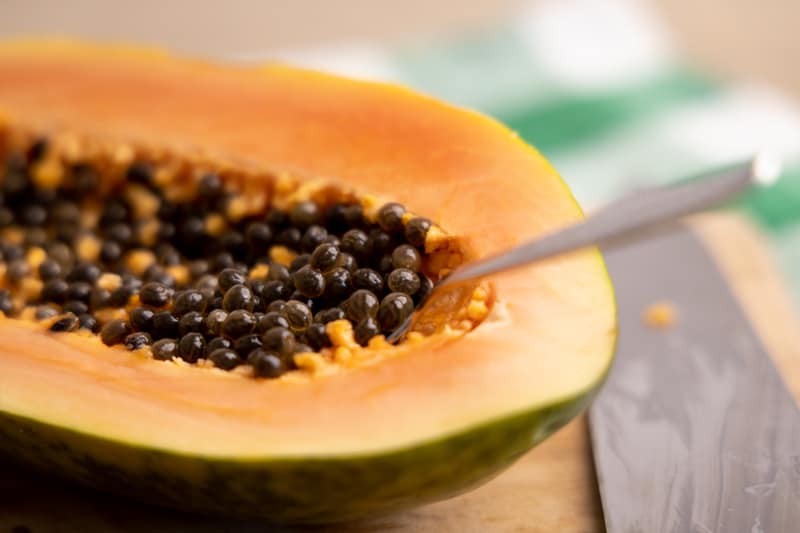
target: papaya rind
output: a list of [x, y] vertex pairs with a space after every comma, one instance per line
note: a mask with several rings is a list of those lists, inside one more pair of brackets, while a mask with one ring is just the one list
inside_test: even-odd
[[587, 404], [604, 379], [577, 395], [484, 424], [437, 440], [383, 453], [329, 458], [242, 460], [181, 454], [164, 450], [143, 448], [0, 412], [0, 448], [12, 457], [99, 489], [132, 497], [142, 502], [202, 513], [241, 517], [260, 517], [271, 523], [326, 523], [353, 520], [400, 510], [457, 495], [490, 479], [514, 462], [517, 458], [575, 417]]

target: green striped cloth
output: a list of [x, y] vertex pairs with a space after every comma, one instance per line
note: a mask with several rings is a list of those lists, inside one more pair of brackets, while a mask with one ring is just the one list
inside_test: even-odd
[[399, 82], [441, 98], [494, 115], [540, 149], [558, 168], [583, 204], [597, 204], [632, 188], [680, 179], [749, 157], [765, 145], [789, 158], [790, 163], [784, 177], [771, 189], [752, 193], [739, 204], [766, 229], [800, 303], [800, 157], [800, 108], [772, 89], [753, 85], [724, 84], [682, 62], [658, 20], [639, 3], [632, 0], [571, 0], [538, 4], [525, 9], [501, 25], [446, 40], [427, 40], [389, 48], [357, 42], [327, 49], [272, 53], [268, 56], [353, 76]]

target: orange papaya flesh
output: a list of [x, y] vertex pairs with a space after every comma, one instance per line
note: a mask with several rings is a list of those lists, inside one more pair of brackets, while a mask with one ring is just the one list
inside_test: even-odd
[[[492, 300], [488, 316], [469, 333], [438, 332], [399, 347], [380, 361], [305, 379], [254, 380], [212, 369], [165, 363], [104, 346], [96, 337], [45, 334], [35, 325], [15, 319], [0, 322], [0, 398], [0, 448], [39, 465], [152, 502], [206, 512], [261, 516], [276, 522], [331, 522], [391, 511], [450, 496], [487, 479], [580, 412], [603, 381], [613, 357], [616, 329], [613, 291], [598, 251], [585, 250], [488, 278]], [[0, 125], [81, 137], [149, 153], [165, 153], [242, 170], [242, 184], [258, 184], [253, 175], [290, 176], [302, 183], [322, 180], [358, 194], [397, 201], [456, 236], [463, 259], [480, 258], [583, 217], [563, 181], [541, 155], [493, 120], [393, 86], [359, 82], [281, 66], [250, 68], [205, 64], [154, 52], [61, 42], [12, 42], [0, 46]]]

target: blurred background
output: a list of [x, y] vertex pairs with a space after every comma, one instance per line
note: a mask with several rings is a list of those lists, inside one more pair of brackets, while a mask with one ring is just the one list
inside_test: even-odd
[[[33, 0], [0, 0], [0, 35], [48, 32], [83, 35], [94, 38], [132, 40], [167, 46], [188, 52], [219, 56], [243, 54], [257, 51], [366, 40], [386, 44], [406, 44], [423, 36], [458, 36], [466, 32], [480, 31], [499, 25], [537, 5], [558, 4], [599, 6], [629, 2], [610, 1], [537, 0], [406, 0], [402, 2], [386, 0], [263, 0], [233, 0], [225, 2], [140, 0], [136, 2], [92, 0], [75, 0], [68, 2]], [[721, 73], [767, 79], [800, 95], [800, 73], [790, 67], [800, 58], [800, 39], [796, 38], [796, 26], [800, 16], [800, 5], [794, 0], [658, 0], [633, 0], [654, 12], [671, 32], [680, 46], [694, 59]]]
[[358, 77], [398, 82], [495, 116], [519, 132], [553, 161], [581, 201], [592, 206], [633, 187], [683, 178], [750, 156], [758, 147], [771, 146], [789, 159], [787, 176], [771, 190], [752, 194], [737, 206], [761, 225], [800, 302], [800, 165], [794, 162], [800, 151], [800, 39], [796, 38], [800, 9], [798, 0], [461, 0], [438, 0], [238, 1], [216, 2], [140, 0], [136, 2], [0, 0], [0, 37], [51, 34], [150, 44], [189, 54], [240, 62], [286, 61]]

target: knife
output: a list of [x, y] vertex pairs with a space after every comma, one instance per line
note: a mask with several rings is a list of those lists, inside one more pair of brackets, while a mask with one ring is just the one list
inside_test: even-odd
[[[616, 361], [606, 384], [588, 412], [593, 451], [606, 527], [610, 533], [661, 532], [800, 532], [800, 412], [762, 344], [714, 262], [697, 237], [685, 226], [606, 253], [608, 266], [618, 294], [620, 334]], [[653, 329], [641, 321], [642, 310], [655, 301], [668, 299], [679, 310], [680, 320], [668, 328]]]

